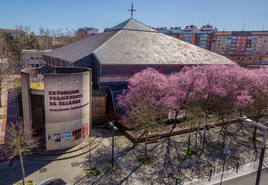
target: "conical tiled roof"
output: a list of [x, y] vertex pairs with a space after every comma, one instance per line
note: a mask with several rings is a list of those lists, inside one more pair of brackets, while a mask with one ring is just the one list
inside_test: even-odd
[[55, 50], [45, 55], [72, 62], [75, 62], [89, 55], [93, 54], [100, 64], [114, 64], [125, 65], [134, 64], [150, 65], [154, 64], [158, 65], [165, 64], [234, 64], [232, 61], [225, 57], [207, 50], [185, 42], [164, 34], [160, 33], [146, 25], [132, 18], [131, 18], [115, 26], [108, 31], [91, 36], [81, 41], [79, 41]]
[[223, 56], [202, 48], [164, 34], [157, 32], [133, 31], [125, 30], [121, 30], [102, 45], [94, 51], [94, 55], [98, 58], [99, 62], [103, 64], [127, 64], [125, 65], [134, 64], [143, 65], [150, 64], [148, 65], [175, 64], [234, 64], [229, 59]]

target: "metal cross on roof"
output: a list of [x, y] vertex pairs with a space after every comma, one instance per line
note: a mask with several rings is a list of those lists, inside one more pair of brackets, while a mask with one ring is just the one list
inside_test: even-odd
[[132, 2], [131, 9], [127, 10], [131, 12], [131, 18], [133, 18], [133, 12], [137, 10], [133, 9], [133, 4]]

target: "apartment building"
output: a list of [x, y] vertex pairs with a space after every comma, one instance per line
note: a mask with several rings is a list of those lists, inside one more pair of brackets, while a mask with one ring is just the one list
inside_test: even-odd
[[232, 31], [226, 32], [222, 31], [224, 32], [216, 32], [213, 37], [211, 51], [221, 54], [236, 62], [240, 64], [253, 64], [262, 63], [262, 60], [268, 56], [268, 31]]
[[173, 37], [184, 41], [198, 46], [208, 50], [211, 50], [212, 42], [213, 35], [216, 30], [216, 28], [212, 28], [214, 27], [210, 25], [206, 25], [202, 26], [199, 30], [195, 25], [190, 25], [188, 26], [187, 26], [183, 29], [180, 28], [182, 27], [172, 27], [167, 31], [169, 31], [167, 34]]
[[193, 25], [186, 26], [183, 30], [181, 27], [172, 27], [169, 29], [155, 29], [158, 31], [169, 35], [173, 37], [195, 45], [214, 52], [225, 56], [237, 63], [242, 64], [268, 64], [267, 57], [268, 59], [268, 31], [219, 31], [213, 26], [208, 24], [198, 28]]

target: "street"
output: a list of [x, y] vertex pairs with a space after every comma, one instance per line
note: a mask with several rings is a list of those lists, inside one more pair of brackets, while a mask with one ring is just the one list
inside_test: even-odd
[[[222, 185], [254, 185], [256, 180], [256, 172], [252, 173], [250, 173], [250, 174], [233, 179], [226, 181], [223, 182]], [[260, 185], [268, 185], [268, 170], [266, 169], [267, 170], [263, 170], [261, 178]], [[220, 185], [218, 184], [220, 183], [216, 184], [214, 185]]]

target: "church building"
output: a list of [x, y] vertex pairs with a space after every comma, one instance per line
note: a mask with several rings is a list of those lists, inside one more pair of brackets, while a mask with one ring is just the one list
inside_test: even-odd
[[144, 69], [149, 67], [154, 68], [163, 73], [170, 73], [179, 71], [183, 67], [189, 65], [216, 64], [232, 64], [234, 63], [225, 57], [177, 39], [157, 31], [133, 18], [127, 20], [109, 29], [102, 33], [95, 34], [84, 39], [54, 50], [42, 56], [51, 71], [57, 67], [70, 66], [91, 68], [92, 72], [93, 88], [107, 92], [113, 103], [113, 112], [117, 113], [117, 105], [116, 98], [123, 88], [126, 88], [127, 81], [130, 77]]

